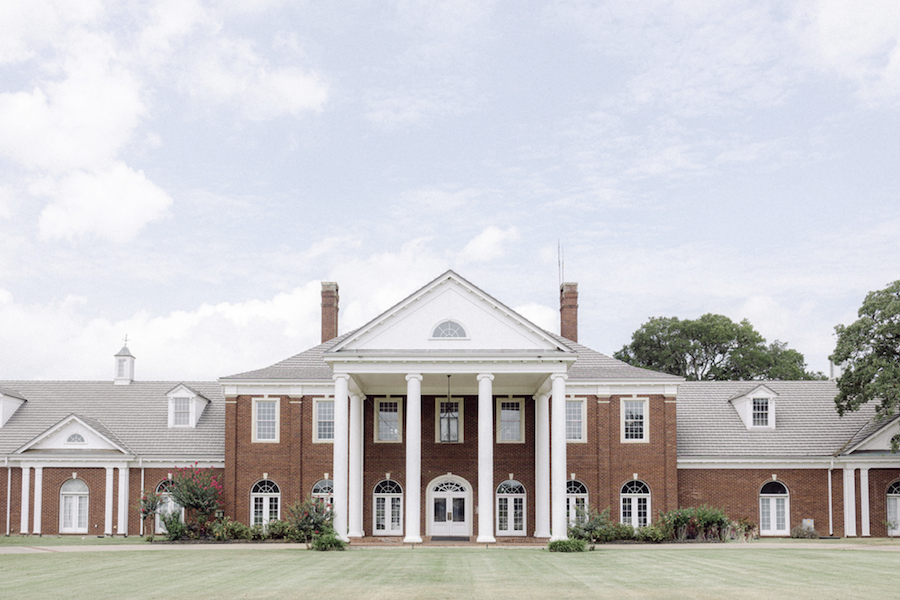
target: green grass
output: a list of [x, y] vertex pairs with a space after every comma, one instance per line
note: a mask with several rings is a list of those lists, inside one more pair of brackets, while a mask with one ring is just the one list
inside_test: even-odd
[[320, 597], [349, 598], [463, 598], [507, 597], [514, 598], [779, 598], [804, 599], [887, 598], [899, 595], [893, 576], [900, 561], [900, 552], [789, 547], [779, 548], [747, 547], [633, 548], [600, 547], [595, 552], [560, 554], [534, 548], [511, 549], [457, 548], [360, 548], [341, 553], [319, 553], [297, 548], [232, 547], [195, 547], [121, 552], [86, 551], [37, 554], [7, 554], [0, 556], [0, 577], [4, 598], [158, 598], [162, 599]]

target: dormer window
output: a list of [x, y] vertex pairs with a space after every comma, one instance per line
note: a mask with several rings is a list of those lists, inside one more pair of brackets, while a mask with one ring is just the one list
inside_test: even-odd
[[436, 326], [432, 334], [432, 338], [446, 339], [447, 338], [466, 338], [467, 336], [465, 330], [462, 325], [453, 320], [446, 320]]
[[752, 398], [753, 406], [753, 413], [752, 415], [754, 427], [769, 427], [769, 398]]
[[779, 395], [766, 385], [759, 385], [752, 389], [741, 392], [729, 399], [735, 409], [748, 430], [774, 430], [776, 426], [776, 400]]
[[168, 403], [168, 426], [172, 428], [177, 427], [196, 427], [209, 400], [184, 384], [180, 384], [167, 393]]
[[87, 443], [85, 439], [81, 434], [77, 433], [71, 433], [66, 440], [66, 444], [82, 444]]

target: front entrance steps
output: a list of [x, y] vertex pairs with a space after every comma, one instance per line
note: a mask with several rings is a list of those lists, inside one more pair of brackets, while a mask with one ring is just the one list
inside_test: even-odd
[[[511, 537], [496, 537], [496, 542], [491, 544], [476, 543], [474, 535], [468, 538], [453, 538], [446, 536], [424, 536], [421, 545], [425, 546], [470, 547], [483, 546], [487, 545], [497, 547], [519, 547], [528, 546], [541, 547], [546, 546], [549, 540], [545, 538], [538, 538], [521, 536]], [[362, 538], [351, 538], [350, 542], [351, 546], [395, 547], [402, 546], [407, 546], [411, 544], [404, 544], [402, 536], [367, 536]]]

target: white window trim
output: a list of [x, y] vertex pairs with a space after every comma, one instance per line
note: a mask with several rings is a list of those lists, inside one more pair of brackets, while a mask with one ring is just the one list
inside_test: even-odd
[[[767, 395], [752, 395], [749, 400], [748, 406], [749, 412], [749, 429], [754, 430], [771, 430], [775, 429], [775, 405], [774, 398]], [[754, 415], [753, 406], [755, 400], [767, 400], [767, 425], [758, 425], [754, 424]]]
[[440, 396], [435, 398], [435, 443], [440, 444], [462, 444], [464, 441], [464, 399], [461, 397], [450, 397], [449, 401], [454, 402], [458, 402], [459, 407], [458, 420], [458, 440], [454, 442], [441, 442], [440, 403], [448, 400], [446, 396]]
[[[79, 431], [72, 431], [66, 436], [66, 440], [62, 443], [67, 446], [76, 446], [74, 447], [82, 446], [86, 446], [88, 442], [87, 441], [87, 437]], [[78, 434], [82, 439], [81, 441], [70, 441], [71, 436]]]
[[[280, 443], [280, 397], [254, 397], [252, 407], [252, 443]], [[260, 402], [275, 402], [275, 439], [258, 439], [258, 426], [257, 422], [258, 406]]]
[[[373, 492], [372, 499], [372, 531], [374, 536], [402, 536], [405, 522], [404, 494], [402, 490], [400, 493], [385, 494], [381, 493]], [[391, 511], [391, 500], [399, 497], [400, 503], [400, 513], [401, 517], [398, 529], [392, 529], [389, 525], [393, 525]], [[377, 529], [377, 498], [385, 498], [385, 522], [386, 528], [382, 530]]]
[[[469, 329], [459, 319], [448, 317], [440, 320], [432, 325], [430, 329], [429, 340], [449, 341], [467, 341], [471, 339], [468, 335]], [[436, 337], [433, 335], [436, 329], [446, 322], [452, 322], [462, 328], [466, 335], [462, 337]]]
[[566, 443], [587, 443], [587, 407], [586, 398], [582, 397], [566, 397], [565, 402], [577, 402], [581, 404], [581, 434], [579, 439], [567, 439]]
[[[194, 414], [194, 404], [192, 397], [185, 395], [177, 395], [170, 398], [170, 422], [169, 426], [174, 428], [176, 427], [180, 428], [185, 427], [189, 428], [192, 427], [195, 421]], [[175, 424], [175, 416], [176, 412], [175, 407], [176, 400], [187, 400], [188, 408], [188, 422], [184, 424]]]
[[[620, 439], [621, 443], [649, 443], [649, 398], [633, 397], [620, 397]], [[644, 404], [643, 411], [643, 437], [640, 439], [626, 439], [625, 432], [625, 402], [641, 402]]]
[[[374, 416], [375, 423], [374, 432], [374, 442], [391, 444], [402, 443], [403, 439], [403, 398], [395, 398], [388, 396], [389, 397], [376, 398], [374, 404], [375, 409]], [[396, 402], [398, 405], [398, 437], [394, 440], [384, 440], [379, 437], [381, 421], [380, 420], [380, 405], [384, 402]]]
[[[525, 402], [523, 398], [506, 398], [498, 397], [496, 400], [495, 410], [496, 418], [496, 428], [495, 437], [496, 443], [509, 444], [525, 443], [525, 418], [524, 414], [525, 408]], [[501, 440], [502, 410], [501, 412], [502, 403], [514, 403], [519, 404], [519, 439], [515, 440]]]
[[[790, 490], [783, 482], [779, 481], [787, 492], [786, 494], [764, 494], [760, 492], [758, 496], [759, 520], [760, 525], [759, 530], [760, 537], [782, 537], [789, 536], [791, 527], [790, 510]], [[775, 508], [776, 503], [772, 501], [777, 499], [781, 498], [785, 500], [785, 528], [782, 530], [777, 529], [777, 516]], [[762, 525], [762, 504], [765, 500], [770, 506], [770, 529], [763, 530]]]
[[[87, 533], [90, 528], [90, 488], [85, 492], [67, 492], [63, 490], [61, 485], [59, 497], [59, 533]], [[65, 520], [65, 497], [70, 497], [74, 498], [75, 522], [73, 526], [68, 528], [64, 526]], [[78, 520], [78, 506], [80, 502], [80, 498], [86, 498], [85, 502], [87, 506], [86, 515], [86, 519], [84, 527], [79, 527]], [[68, 479], [63, 485], [69, 481]]]
[[334, 404], [334, 397], [321, 397], [314, 399], [313, 408], [312, 431], [312, 437], [313, 443], [326, 443], [333, 444], [334, 440], [333, 437], [320, 439], [318, 433], [318, 426], [319, 420], [318, 416], [319, 408], [319, 404], [325, 402]]
[[[642, 526], [639, 524], [638, 505], [637, 499], [641, 498], [645, 498], [647, 502], [646, 526], [652, 525], [652, 491], [645, 494], [623, 493], [620, 489], [619, 512], [619, 517], [620, 523], [632, 525], [635, 529]], [[624, 520], [624, 514], [623, 507], [625, 499], [629, 501], [631, 510], [631, 515], [630, 520], [627, 524]]]
[[261, 525], [266, 527], [271, 520], [268, 516], [270, 509], [271, 499], [277, 499], [277, 514], [276, 519], [281, 520], [282, 503], [281, 498], [280, 486], [270, 479], [270, 481], [277, 486], [279, 491], [276, 493], [255, 493], [252, 491], [258, 481], [251, 486], [250, 503], [250, 526], [258, 524], [254, 522], [255, 514], [255, 499], [260, 498], [264, 500], [263, 516]]

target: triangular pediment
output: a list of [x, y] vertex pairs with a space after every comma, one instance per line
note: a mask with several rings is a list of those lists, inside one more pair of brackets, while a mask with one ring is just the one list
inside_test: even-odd
[[[452, 271], [448, 271], [349, 336], [331, 349], [327, 354], [334, 354], [350, 351], [461, 351], [573, 352], [572, 350], [522, 316], [499, 302]], [[450, 327], [458, 327], [453, 337], [441, 337], [435, 331], [448, 322]]]
[[64, 452], [95, 451], [111, 451], [125, 454], [129, 452], [110, 435], [100, 423], [73, 414], [65, 418], [36, 437], [31, 441], [17, 450], [18, 454], [35, 451], [55, 451]]
[[890, 452], [892, 447], [892, 440], [895, 436], [900, 435], [900, 419], [895, 418], [851, 448], [846, 454], [851, 454], [859, 452]]

